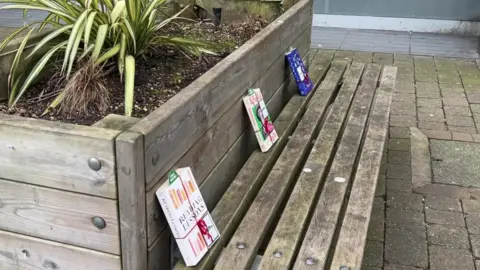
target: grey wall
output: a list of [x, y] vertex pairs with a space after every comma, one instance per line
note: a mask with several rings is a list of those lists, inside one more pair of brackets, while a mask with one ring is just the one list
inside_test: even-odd
[[384, 17], [416, 18], [427, 19], [458, 20], [480, 21], [480, 0], [315, 0], [314, 10], [316, 14], [349, 15]]
[[[25, 22], [23, 18], [23, 12], [19, 10], [0, 10], [0, 27], [16, 27], [23, 26]], [[41, 20], [45, 18], [46, 14], [45, 12], [37, 11], [30, 11], [27, 15], [26, 22], [32, 22], [37, 20]], [[0, 7], [7, 5], [5, 4], [0, 4]]]

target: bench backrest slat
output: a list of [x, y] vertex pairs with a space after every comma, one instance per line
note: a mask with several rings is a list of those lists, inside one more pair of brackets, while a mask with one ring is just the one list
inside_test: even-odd
[[[326, 78], [320, 87], [313, 95], [312, 101], [303, 117], [271, 171], [229, 243], [221, 255], [214, 269], [246, 269], [251, 266], [256, 255], [259, 247], [283, 200], [290, 185], [294, 180], [300, 166], [311, 147], [311, 142], [318, 131], [318, 127], [324, 115], [329, 102], [335, 91], [346, 68], [346, 62], [334, 62]], [[329, 91], [324, 92], [326, 86]]]
[[369, 120], [369, 126], [357, 170], [356, 176], [354, 180], [348, 205], [337, 243], [331, 266], [331, 269], [338, 269], [342, 266], [346, 266], [352, 269], [360, 269], [362, 265], [363, 254], [374, 197], [377, 184], [385, 141], [387, 139], [390, 110], [393, 89], [395, 84], [397, 69], [396, 67], [385, 67], [373, 110], [372, 114]]
[[314, 204], [314, 199], [324, 177], [325, 172], [328, 172], [327, 162], [332, 154], [336, 139], [341, 130], [341, 126], [348, 113], [348, 109], [355, 94], [358, 84], [363, 73], [364, 68], [364, 64], [353, 64], [345, 76], [343, 85], [320, 132], [318, 139], [304, 166], [304, 170], [301, 173], [268, 245], [260, 265], [258, 269], [288, 269], [295, 260], [295, 253], [301, 243], [303, 229], [307, 223], [308, 215]]

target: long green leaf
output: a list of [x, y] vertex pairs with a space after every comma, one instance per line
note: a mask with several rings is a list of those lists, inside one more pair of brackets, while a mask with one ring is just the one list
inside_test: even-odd
[[120, 79], [122, 80], [123, 78], [123, 74], [125, 62], [126, 45], [126, 36], [123, 32], [121, 36], [120, 50], [118, 60], [118, 67], [120, 75]]
[[40, 59], [31, 71], [22, 86], [18, 94], [13, 101], [14, 102], [8, 103], [10, 107], [14, 106], [20, 99], [24, 93], [28, 88], [36, 77], [38, 76], [50, 59], [56, 52], [67, 44], [67, 41], [64, 41], [51, 49]]
[[[15, 81], [18, 65], [22, 57], [23, 52], [26, 45], [32, 32], [33, 32], [35, 28], [32, 28], [27, 34], [24, 38], [22, 42], [19, 46], [16, 53], [12, 63], [8, 79], [8, 87], [13, 90], [11, 90], [11, 96], [15, 96], [16, 89], [12, 85]], [[10, 104], [11, 99], [10, 97], [9, 102]]]
[[99, 57], [95, 62], [96, 64], [100, 64], [104, 62], [113, 57], [119, 53], [121, 48], [120, 44], [118, 44], [112, 48]]
[[110, 15], [111, 23], [113, 23], [117, 21], [117, 20], [122, 14], [125, 10], [126, 4], [125, 6], [125, 1], [121, 0], [123, 1], [118, 1], [115, 6]]
[[133, 56], [129, 55], [125, 57], [125, 102], [124, 100], [125, 106], [125, 115], [127, 116], [131, 116], [133, 111], [134, 88], [135, 72], [135, 59]]
[[47, 109], [43, 112], [41, 116], [43, 116], [48, 113], [48, 111], [52, 108], [56, 108], [63, 100], [65, 96], [65, 92], [63, 91], [62, 90], [50, 104]]
[[37, 44], [31, 52], [26, 58], [29, 58], [34, 55], [37, 51], [45, 46], [48, 42], [62, 34], [63, 34], [68, 30], [74, 27], [72, 26], [74, 25], [66, 25], [52, 32], [46, 36], [38, 43]]
[[81, 35], [81, 29], [84, 24], [84, 21], [89, 11], [85, 10], [75, 23], [69, 38], [67, 46], [63, 63], [62, 68], [62, 72], [64, 72], [67, 67], [70, 57], [72, 50], [74, 47], [76, 43], [79, 32]]
[[90, 35], [93, 25], [95, 17], [97, 13], [98, 12], [93, 12], [88, 16], [86, 25], [85, 26], [84, 46], [85, 51], [88, 48], [89, 44], [89, 39]]
[[92, 59], [95, 61], [99, 56], [103, 47], [104, 42], [107, 34], [108, 29], [108, 25], [104, 24], [99, 27], [96, 39], [94, 50], [92, 54]]

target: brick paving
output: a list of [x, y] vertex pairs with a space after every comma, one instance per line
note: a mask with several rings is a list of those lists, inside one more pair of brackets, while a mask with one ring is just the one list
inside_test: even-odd
[[[421, 157], [412, 157], [411, 146], [410, 127], [417, 127], [429, 139], [430, 147], [433, 140], [468, 142], [480, 142], [480, 69], [477, 60], [377, 53], [337, 51], [334, 58], [353, 62], [374, 63], [398, 66], [397, 81], [392, 103], [389, 138], [381, 176], [379, 178], [365, 253], [363, 270], [480, 270], [480, 189], [473, 186], [480, 186], [480, 176], [469, 174], [476, 185], [467, 184], [450, 178], [438, 184], [432, 179], [412, 179], [412, 170], [422, 170], [423, 164], [416, 164]], [[433, 168], [427, 178], [435, 178]], [[435, 162], [436, 157], [431, 156], [432, 162], [428, 161], [428, 166]], [[447, 174], [456, 169], [454, 165], [449, 171], [441, 171]], [[414, 173], [413, 178], [424, 177]], [[415, 183], [423, 184], [418, 188]]]

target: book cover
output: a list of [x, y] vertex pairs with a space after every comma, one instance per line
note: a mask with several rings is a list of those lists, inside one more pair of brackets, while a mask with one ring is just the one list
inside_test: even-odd
[[274, 127], [273, 123], [269, 114], [261, 93], [260, 89], [249, 89], [247, 96], [245, 96], [243, 100], [250, 120], [257, 138], [260, 148], [262, 152], [267, 152], [271, 147], [278, 139], [278, 136]]
[[289, 52], [286, 53], [286, 57], [293, 75], [296, 81], [300, 95], [305, 96], [313, 89], [313, 84], [309, 76], [305, 66], [301, 57], [296, 48], [291, 48]]
[[207, 208], [193, 175], [191, 169], [189, 167], [177, 169], [169, 173], [168, 179], [156, 192], [156, 194], [169, 225], [186, 265], [189, 266], [195, 266], [202, 258], [207, 253], [209, 248], [215, 243], [220, 236], [219, 232], [214, 223]]

